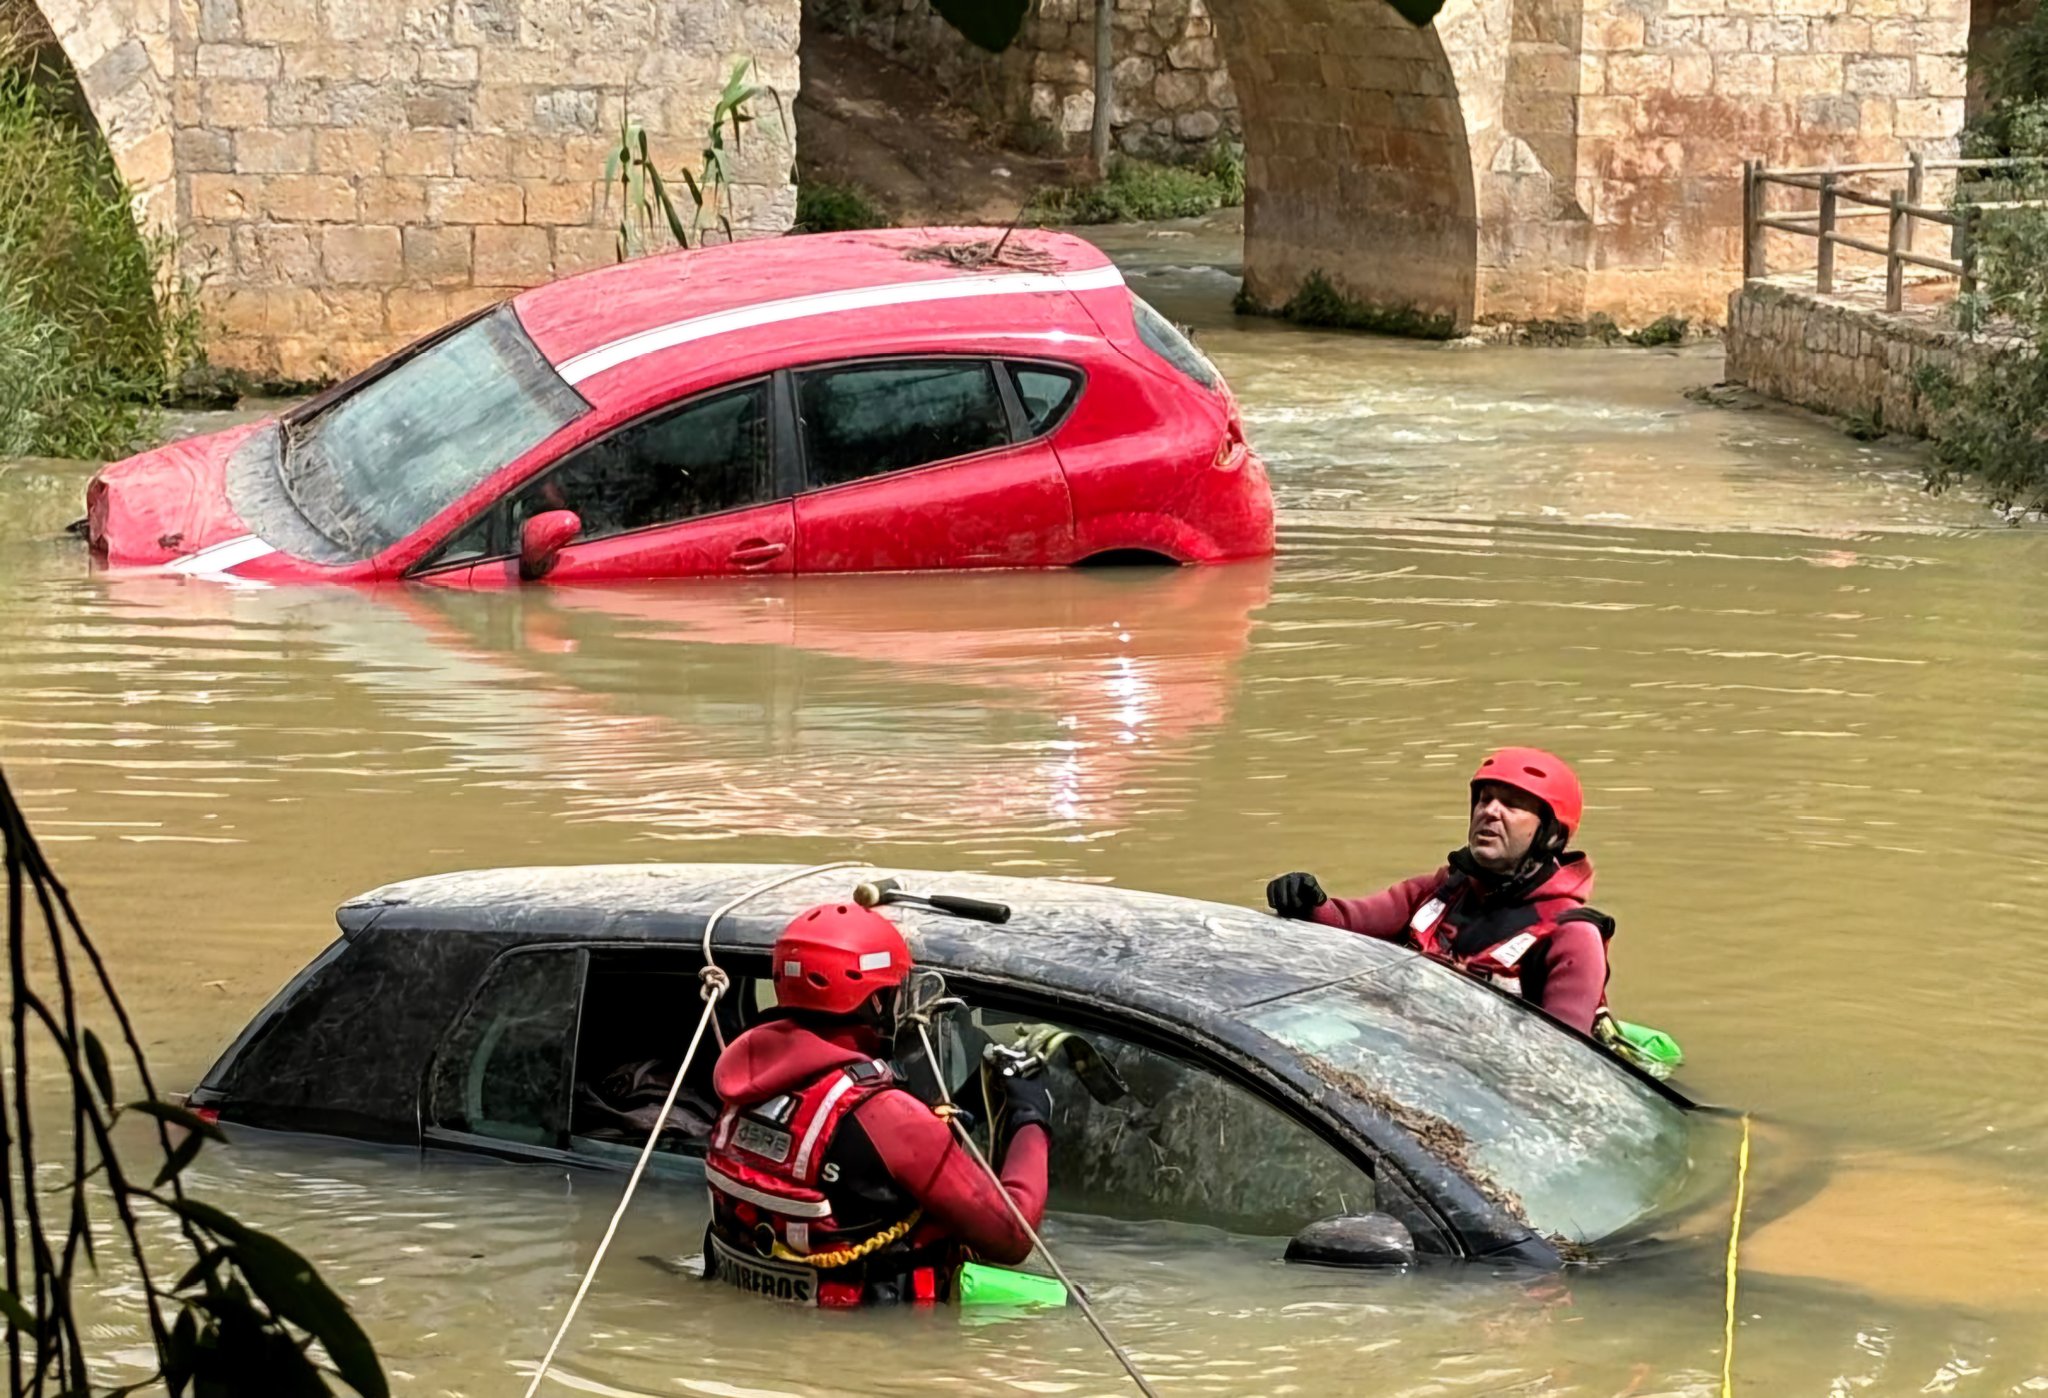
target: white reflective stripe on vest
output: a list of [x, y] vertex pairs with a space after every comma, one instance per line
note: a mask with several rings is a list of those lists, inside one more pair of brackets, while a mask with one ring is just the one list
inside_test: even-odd
[[707, 1165], [705, 1170], [707, 1181], [712, 1189], [771, 1212], [797, 1218], [823, 1218], [830, 1215], [832, 1205], [827, 1200], [809, 1201], [792, 1200], [752, 1188]]
[[854, 1078], [842, 1072], [812, 1117], [807, 1127], [793, 1165], [793, 1173], [798, 1181], [808, 1184], [810, 1180], [810, 1165], [812, 1154], [825, 1123], [832, 1117], [834, 1108], [839, 1099], [854, 1086]]

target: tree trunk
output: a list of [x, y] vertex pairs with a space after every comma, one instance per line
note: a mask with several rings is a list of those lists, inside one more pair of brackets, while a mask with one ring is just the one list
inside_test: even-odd
[[1106, 177], [1111, 144], [1111, 112], [1113, 97], [1113, 31], [1115, 0], [1096, 0], [1095, 20], [1094, 101], [1091, 134], [1091, 158], [1097, 177]]

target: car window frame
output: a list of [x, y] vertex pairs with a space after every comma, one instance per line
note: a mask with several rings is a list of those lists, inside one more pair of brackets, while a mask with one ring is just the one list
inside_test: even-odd
[[[798, 497], [857, 487], [876, 481], [907, 477], [913, 473], [956, 466], [1037, 441], [1046, 434], [1030, 434], [1026, 414], [1004, 355], [967, 352], [939, 352], [931, 353], [893, 353], [861, 356], [788, 366], [776, 372], [786, 385], [789, 420], [794, 438]], [[830, 484], [813, 484], [810, 467], [810, 445], [797, 391], [797, 377], [853, 369], [938, 363], [979, 364], [988, 370], [1003, 408], [1008, 441], [976, 451], [900, 467]]]
[[[1006, 371], [1002, 376], [1016, 402], [1013, 430], [1030, 434], [1019, 438], [1019, 444], [1051, 437], [1072, 418], [1090, 385], [1090, 377], [1085, 367], [1053, 359], [1004, 357], [998, 361]], [[1041, 429], [1030, 431], [1029, 412], [1024, 403], [1021, 386], [1016, 381], [1021, 370], [1051, 373], [1067, 378], [1075, 387], [1057, 413]]]
[[414, 1112], [422, 1145], [449, 1145], [507, 1158], [553, 1160], [569, 1159], [568, 1150], [441, 1126], [432, 1119], [433, 1087], [453, 1036], [467, 1021], [502, 964], [522, 955], [570, 953], [575, 956], [576, 1010], [568, 1030], [562, 1107], [564, 1127], [562, 1137], [565, 1142], [576, 1077], [576, 1059], [590, 960], [590, 944], [579, 939], [574, 941], [529, 942], [507, 948], [482, 966], [461, 1002], [436, 1035], [431, 1051], [425, 1055], [416, 1089]]
[[1185, 1021], [1168, 1020], [1127, 1006], [1113, 1015], [1054, 986], [920, 962], [921, 966], [942, 972], [950, 993], [960, 994], [972, 1007], [1042, 1015], [1087, 1032], [1100, 1032], [1175, 1059], [1192, 1068], [1212, 1073], [1277, 1111], [1341, 1155], [1377, 1184], [1385, 1175], [1426, 1217], [1450, 1251], [1431, 1255], [1455, 1260], [1476, 1255], [1466, 1235], [1428, 1189], [1375, 1141], [1324, 1112], [1314, 1100]]
[[[724, 395], [758, 385], [767, 385], [765, 410], [769, 434], [768, 459], [765, 480], [769, 492], [763, 499], [722, 510], [573, 541], [567, 547], [631, 537], [772, 505], [790, 498], [787, 439], [793, 434], [782, 397], [776, 387], [777, 372], [770, 371], [709, 386], [656, 405], [597, 434], [502, 489], [484, 507], [451, 527], [406, 573], [408, 578], [425, 577], [462, 568], [510, 560], [519, 552], [510, 522], [510, 507], [513, 497], [573, 464], [584, 453], [654, 419], [681, 412]], [[444, 551], [481, 519], [486, 522], [490, 537], [485, 554], [444, 562]]]

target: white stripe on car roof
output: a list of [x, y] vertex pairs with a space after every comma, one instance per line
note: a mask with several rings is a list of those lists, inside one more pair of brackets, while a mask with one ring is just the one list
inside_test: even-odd
[[221, 574], [239, 565], [275, 552], [276, 548], [253, 534], [245, 534], [221, 542], [191, 554], [183, 556], [165, 565], [167, 571], [189, 574]]
[[558, 366], [558, 373], [572, 385], [644, 356], [705, 338], [804, 318], [912, 304], [992, 296], [1116, 289], [1124, 284], [1120, 271], [1112, 265], [1071, 273], [1019, 273], [952, 277], [817, 293], [762, 302], [726, 311], [679, 320], [628, 336], [571, 357]]

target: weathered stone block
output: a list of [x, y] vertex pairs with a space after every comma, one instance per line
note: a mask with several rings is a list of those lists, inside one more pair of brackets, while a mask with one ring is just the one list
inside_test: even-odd
[[269, 125], [270, 119], [270, 89], [261, 83], [219, 80], [205, 83], [200, 95], [202, 113], [206, 124], [213, 127], [234, 129]]
[[225, 43], [239, 41], [243, 38], [239, 0], [200, 0], [198, 8], [199, 37], [202, 42]]
[[1670, 56], [1659, 54], [1611, 55], [1607, 61], [1605, 90], [1609, 93], [1643, 95], [1663, 91], [1671, 85], [1674, 63]]
[[321, 231], [321, 261], [326, 280], [337, 285], [355, 285], [388, 286], [399, 279], [403, 266], [400, 231], [395, 226], [328, 226]]
[[552, 230], [553, 259], [552, 274], [559, 277], [612, 264], [616, 259], [615, 233], [610, 229], [583, 227], [559, 227]]
[[456, 178], [439, 178], [427, 180], [428, 216], [429, 222], [489, 225], [519, 224], [524, 216], [522, 191], [517, 184], [487, 182]]
[[558, 134], [595, 131], [599, 128], [598, 94], [595, 90], [582, 88], [561, 88], [535, 94], [532, 103], [532, 128], [540, 132]]
[[384, 300], [384, 328], [392, 335], [408, 340], [418, 338], [448, 323], [455, 318], [449, 307], [449, 293], [445, 290], [428, 287], [402, 286], [389, 289]]
[[1749, 23], [1749, 46], [1752, 52], [1777, 54], [1786, 53], [1802, 53], [1809, 49], [1809, 25], [1805, 19], [1794, 17], [1753, 18]]
[[1711, 91], [1713, 75], [1713, 63], [1711, 55], [1704, 53], [1682, 53], [1673, 56], [1672, 92], [1676, 95], [1701, 95]]
[[1749, 22], [1744, 18], [1728, 16], [1713, 16], [1702, 20], [1702, 36], [1706, 49], [1715, 54], [1747, 52], [1749, 44]]
[[475, 231], [473, 277], [478, 285], [517, 287], [536, 285], [549, 278], [551, 254], [547, 230], [539, 227], [521, 226], [481, 226]]
[[244, 173], [302, 173], [311, 168], [313, 146], [311, 132], [304, 129], [282, 132], [265, 129], [248, 129], [237, 132], [234, 139], [234, 169]]
[[1909, 139], [1953, 139], [1963, 123], [1963, 105], [1959, 98], [1912, 98], [1899, 100], [1895, 105], [1894, 131], [1897, 136]]
[[471, 271], [473, 229], [467, 226], [429, 227], [409, 226], [402, 229], [402, 248], [405, 279], [412, 282], [443, 286], [463, 284], [469, 280]]
[[200, 43], [196, 52], [196, 70], [203, 79], [225, 78], [257, 81], [277, 77], [282, 67], [278, 49], [269, 46], [232, 43]]
[[384, 169], [392, 175], [448, 175], [454, 172], [455, 137], [450, 131], [396, 132], [391, 135], [384, 149]]
[[410, 86], [403, 97], [403, 123], [412, 130], [449, 129], [467, 127], [471, 121], [475, 93], [473, 88], [451, 84], [419, 83]]
[[1184, 112], [1174, 119], [1174, 132], [1180, 139], [1188, 141], [1206, 141], [1215, 138], [1221, 129], [1221, 121], [1214, 112], [1203, 110]]
[[328, 128], [313, 132], [313, 165], [317, 172], [356, 176], [377, 174], [381, 171], [386, 138], [382, 133]]
[[177, 132], [174, 141], [175, 165], [187, 173], [212, 172], [226, 172], [232, 169], [231, 139], [229, 133], [198, 127], [188, 127]]
[[1170, 46], [1167, 50], [1168, 61], [1174, 68], [1207, 70], [1217, 67], [1220, 62], [1215, 45], [1211, 40], [1190, 38]]
[[1860, 17], [1843, 17], [1816, 21], [1812, 28], [1811, 46], [1816, 51], [1850, 54], [1863, 54], [1871, 51], [1873, 37], [1871, 21]]
[[263, 207], [266, 217], [278, 222], [353, 222], [358, 213], [354, 185], [344, 177], [321, 174], [290, 174], [270, 177], [264, 184]]
[[[253, 43], [276, 42], [303, 42], [321, 31], [318, 0], [240, 0], [242, 38]], [[344, 6], [343, 8], [378, 8], [373, 5]]]
[[1714, 93], [1722, 96], [1733, 97], [1763, 96], [1771, 93], [1775, 85], [1775, 60], [1768, 54], [1733, 53], [1717, 55], [1715, 59]]
[[1911, 94], [1913, 83], [1913, 65], [1910, 59], [1865, 57], [1848, 59], [1844, 65], [1843, 87], [1850, 93], [1875, 96], [1905, 96]]
[[358, 181], [361, 216], [365, 222], [376, 224], [409, 225], [423, 221], [427, 215], [424, 179], [416, 177], [372, 177]]
[[1840, 54], [1814, 54], [1786, 55], [1776, 59], [1776, 75], [1779, 93], [1787, 96], [1834, 95], [1841, 93], [1844, 79], [1844, 59]]
[[1923, 53], [1914, 58], [1916, 95], [1923, 97], [1958, 98], [1965, 95], [1967, 74], [1964, 60], [1956, 55]]
[[262, 184], [259, 178], [244, 175], [195, 172], [189, 176], [188, 191], [194, 217], [205, 222], [221, 224], [240, 222], [257, 218], [262, 206]]
[[[531, 180], [522, 182], [526, 223], [537, 225], [586, 225], [591, 222], [596, 201], [602, 192], [593, 182]], [[678, 196], [686, 197], [686, 191], [678, 189]]]

